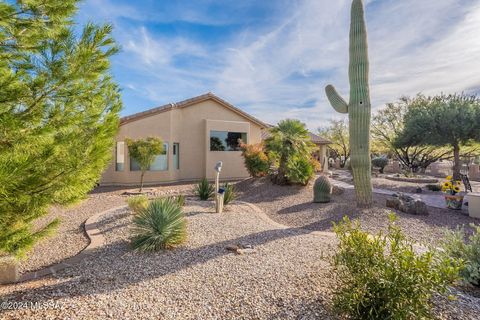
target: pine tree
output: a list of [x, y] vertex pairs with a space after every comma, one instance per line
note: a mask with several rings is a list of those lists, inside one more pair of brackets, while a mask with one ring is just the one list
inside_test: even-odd
[[46, 214], [51, 204], [70, 204], [83, 198], [93, 187], [110, 159], [114, 136], [117, 132], [121, 103], [119, 89], [109, 74], [110, 65], [109, 58], [119, 50], [110, 34], [112, 29], [110, 25], [87, 24], [79, 36], [74, 34], [72, 22], [78, 0], [31, 0], [12, 3], [0, 2], [0, 254], [22, 255], [39, 239], [49, 233], [59, 222], [54, 220], [41, 230], [33, 230], [31, 224], [36, 218]]

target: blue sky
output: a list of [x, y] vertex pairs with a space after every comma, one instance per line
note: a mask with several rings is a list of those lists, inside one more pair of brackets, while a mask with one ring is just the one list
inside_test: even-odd
[[[254, 0], [199, 0], [193, 1], [147, 0], [143, 1], [111, 0], [85, 0], [81, 5], [76, 20], [80, 25], [90, 21], [101, 23], [107, 22], [114, 25], [114, 36], [123, 49], [113, 60], [113, 73], [122, 90], [124, 105], [123, 116], [168, 103], [178, 101], [211, 91], [230, 102], [266, 122], [275, 123], [284, 118], [298, 118], [312, 129], [325, 125], [328, 120], [341, 117], [328, 105], [323, 88], [331, 82], [348, 100], [348, 56], [349, 0]], [[373, 109], [379, 108], [403, 95], [414, 95], [419, 92], [430, 94], [445, 92], [478, 92], [480, 87], [480, 0], [365, 0], [366, 6], [371, 68], [371, 92]]]

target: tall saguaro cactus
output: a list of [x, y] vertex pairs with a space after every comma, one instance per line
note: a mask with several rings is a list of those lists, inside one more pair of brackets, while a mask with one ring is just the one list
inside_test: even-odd
[[369, 75], [369, 67], [367, 37], [367, 33], [364, 15], [364, 9], [362, 0], [353, 0], [351, 11], [349, 80], [350, 80], [350, 100], [348, 105], [332, 85], [328, 85], [325, 90], [328, 98], [331, 104], [336, 111], [342, 113], [348, 113], [349, 117], [349, 130], [351, 153], [351, 163], [358, 206], [367, 207], [372, 204], [371, 166], [370, 153], [370, 132], [371, 108], [368, 79]]

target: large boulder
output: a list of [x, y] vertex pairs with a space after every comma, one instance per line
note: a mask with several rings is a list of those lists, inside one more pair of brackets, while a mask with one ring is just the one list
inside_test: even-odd
[[386, 204], [387, 207], [392, 208], [399, 211], [414, 215], [428, 215], [428, 209], [426, 205], [423, 201], [404, 194], [400, 193], [398, 194], [393, 194], [391, 198], [387, 199]]

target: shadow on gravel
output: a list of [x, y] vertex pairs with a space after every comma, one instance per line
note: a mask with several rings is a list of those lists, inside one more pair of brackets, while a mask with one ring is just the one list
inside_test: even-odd
[[[203, 264], [213, 259], [228, 255], [235, 257], [233, 253], [226, 250], [227, 246], [237, 244], [252, 245], [258, 249], [264, 244], [281, 239], [307, 234], [312, 231], [301, 228], [291, 228], [287, 229], [274, 229], [246, 235], [241, 237], [196, 248], [179, 248], [175, 250], [149, 254], [136, 253], [132, 252], [127, 241], [118, 241], [98, 249], [78, 264], [61, 271], [55, 278], [59, 280], [57, 284], [45, 285], [40, 287], [16, 290], [9, 294], [1, 297], [4, 302], [21, 302], [34, 301], [40, 303], [61, 297], [71, 297], [104, 294], [122, 289], [134, 284], [157, 278]], [[265, 250], [256, 254], [269, 255], [277, 255], [282, 253]], [[245, 274], [246, 282], [249, 274]]]

